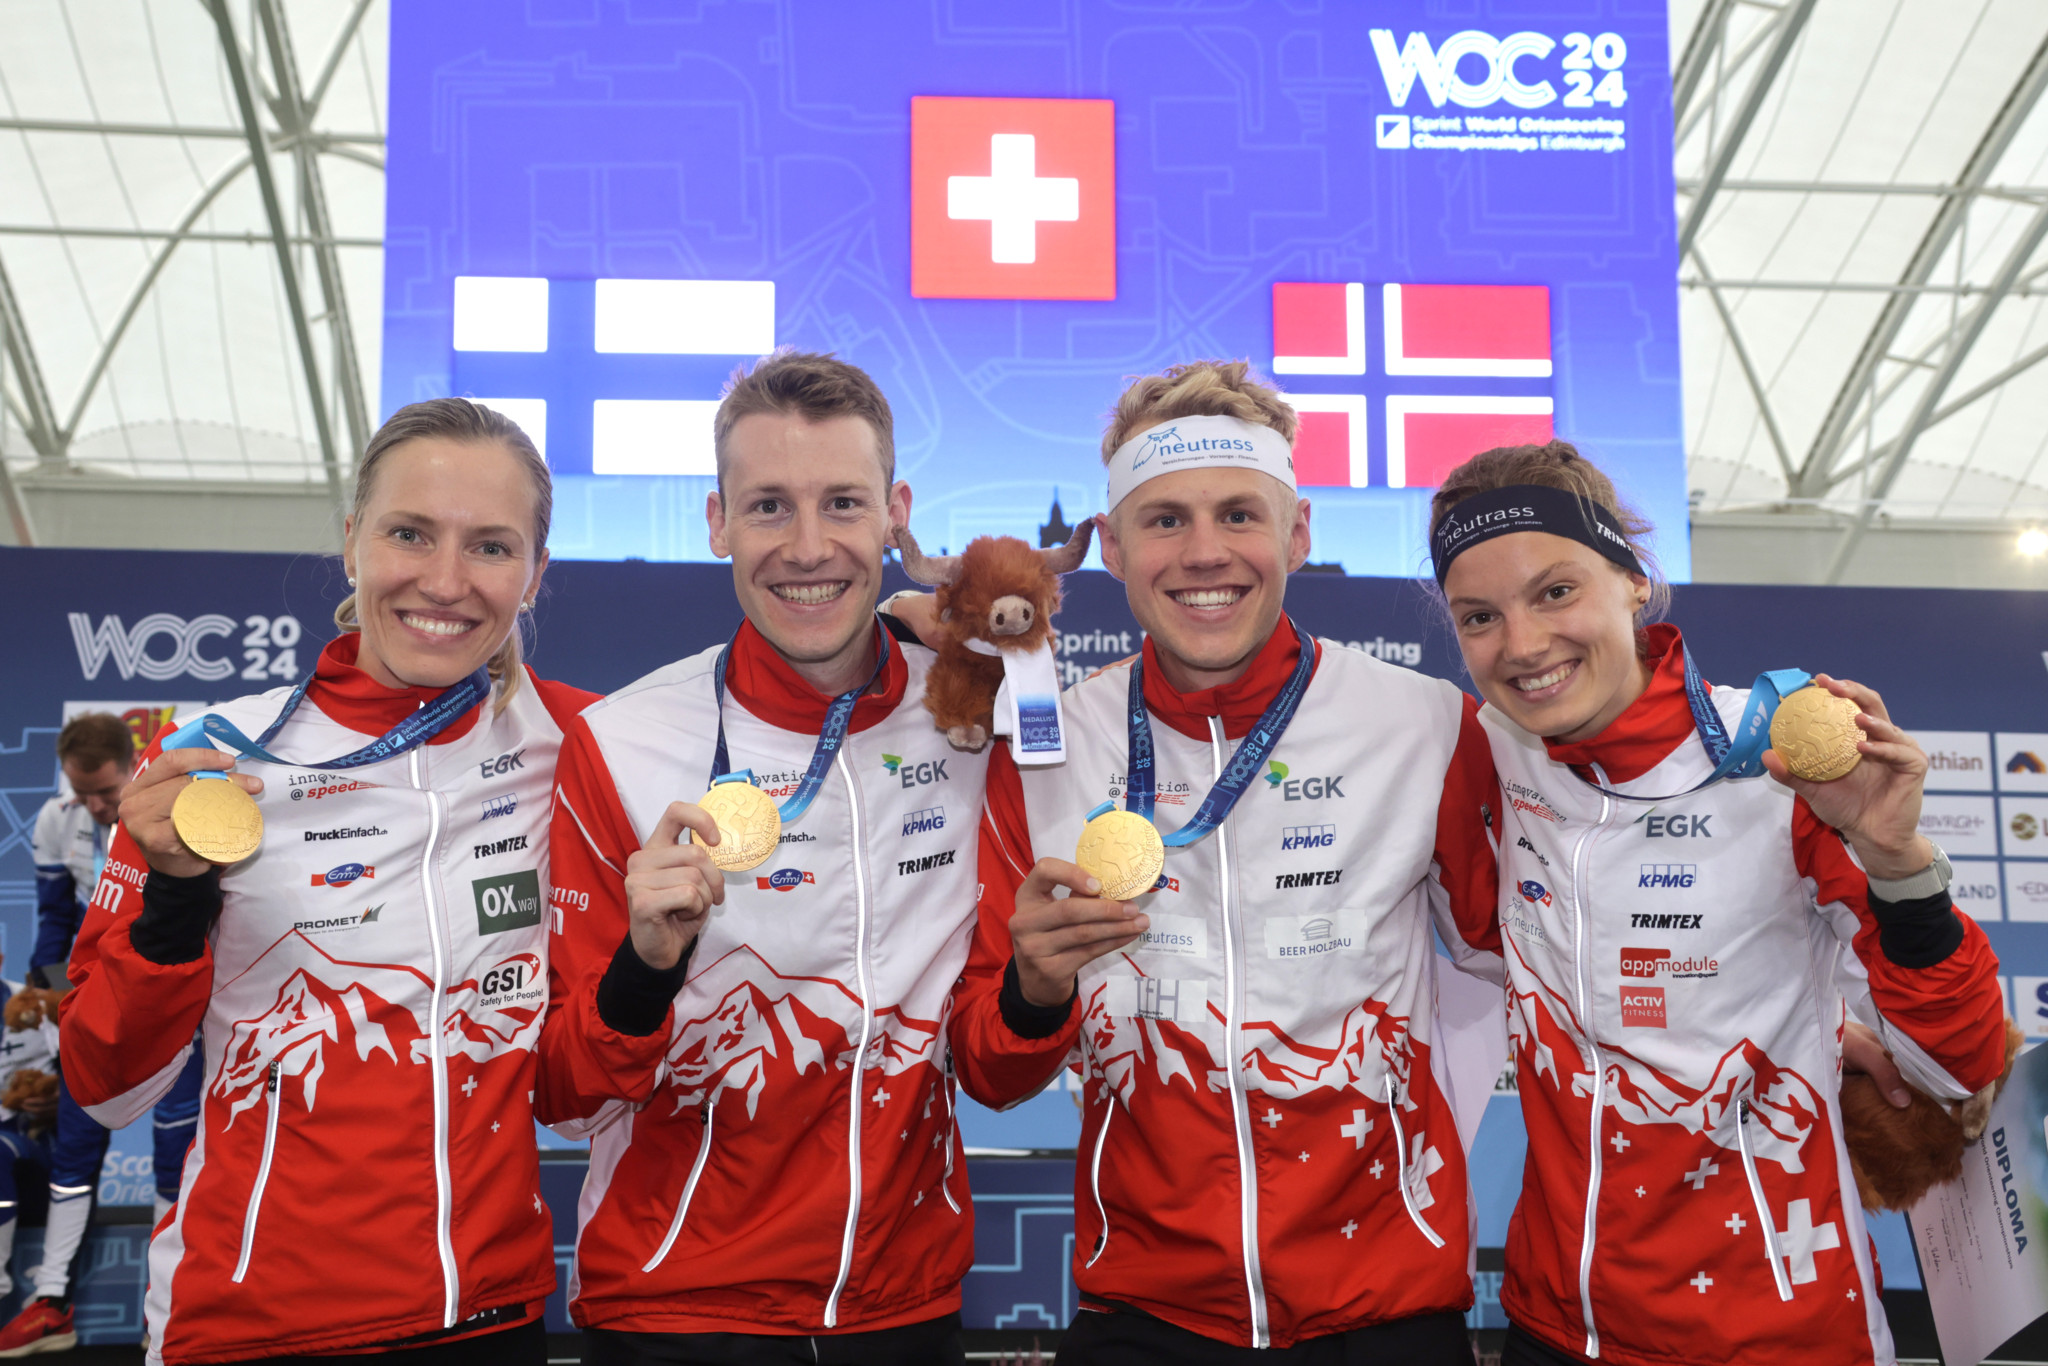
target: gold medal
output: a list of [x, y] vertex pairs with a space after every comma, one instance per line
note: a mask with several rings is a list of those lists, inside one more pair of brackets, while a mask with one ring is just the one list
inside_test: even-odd
[[1089, 819], [1078, 840], [1075, 862], [1102, 883], [1102, 897], [1126, 902], [1152, 889], [1164, 869], [1164, 848], [1161, 836], [1151, 821], [1134, 812], [1113, 807]]
[[1812, 782], [1828, 782], [1845, 776], [1855, 768], [1862, 757], [1856, 747], [1863, 735], [1855, 720], [1860, 710], [1852, 700], [1838, 696], [1818, 686], [1803, 687], [1782, 700], [1773, 716], [1770, 728], [1771, 747], [1776, 750], [1793, 776]]
[[[782, 822], [775, 800], [747, 780], [717, 782], [697, 804], [713, 816], [720, 831], [720, 844], [708, 847], [714, 865], [724, 872], [744, 872], [765, 863], [778, 847]], [[700, 845], [705, 842], [693, 830], [692, 841]]]
[[226, 779], [194, 779], [179, 792], [172, 807], [172, 821], [179, 838], [194, 853], [214, 865], [231, 865], [253, 855], [262, 843], [264, 828], [263, 817], [254, 798], [236, 783]]

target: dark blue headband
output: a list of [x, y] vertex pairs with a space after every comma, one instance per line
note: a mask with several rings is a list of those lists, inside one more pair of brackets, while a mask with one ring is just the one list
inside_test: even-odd
[[1627, 571], [1638, 574], [1645, 572], [1616, 518], [1602, 506], [1571, 492], [1547, 486], [1515, 485], [1476, 494], [1458, 503], [1431, 532], [1431, 553], [1437, 581], [1441, 587], [1451, 564], [1460, 553], [1500, 535], [1530, 531], [1546, 532], [1582, 543]]

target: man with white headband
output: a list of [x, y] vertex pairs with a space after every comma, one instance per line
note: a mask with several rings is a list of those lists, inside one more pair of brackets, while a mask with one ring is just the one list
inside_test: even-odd
[[[1472, 1362], [1461, 1312], [1471, 1305], [1472, 1213], [1436, 1019], [1432, 914], [1461, 954], [1492, 917], [1496, 877], [1488, 830], [1500, 797], [1475, 706], [1453, 686], [1306, 634], [1282, 610], [1287, 576], [1310, 555], [1310, 504], [1298, 496], [1291, 457], [1296, 414], [1242, 363], [1199, 362], [1139, 380], [1123, 394], [1104, 440], [1111, 511], [1102, 519], [1103, 555], [1147, 636], [1143, 650], [1065, 693], [1067, 762], [1020, 773], [1000, 751], [991, 765], [982, 840], [980, 924], [952, 1027], [956, 1066], [970, 1091], [1018, 1101], [1037, 1091], [1077, 1049], [1084, 1084], [1074, 1273], [1083, 1306], [1060, 1349], [1061, 1363]], [[1071, 860], [1091, 818], [1143, 828], [1126, 811], [1151, 818], [1163, 838], [1163, 873], [1127, 902]]]

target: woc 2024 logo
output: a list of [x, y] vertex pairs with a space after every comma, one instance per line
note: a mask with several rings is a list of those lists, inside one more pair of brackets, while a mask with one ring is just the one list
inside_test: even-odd
[[[295, 680], [299, 674], [295, 650], [303, 635], [297, 617], [252, 615], [240, 620], [213, 612], [188, 619], [171, 613], [151, 613], [129, 627], [119, 615], [103, 616], [96, 627], [87, 613], [70, 612], [67, 618], [84, 679], [93, 680], [110, 660], [123, 680], [142, 678], [158, 682], [188, 676], [210, 681], [238, 677], [249, 681]], [[210, 643], [233, 635], [244, 631], [238, 645], [224, 648]]]
[[[1528, 30], [1501, 37], [1478, 30], [1458, 31], [1434, 46], [1426, 34], [1412, 31], [1398, 48], [1393, 29], [1372, 29], [1369, 37], [1392, 105], [1404, 108], [1418, 84], [1436, 109], [1451, 104], [1476, 110], [1503, 102], [1520, 109], [1540, 109], [1559, 102], [1563, 108], [1592, 108], [1597, 103], [1619, 108], [1627, 99], [1622, 70], [1627, 54], [1627, 42], [1617, 33], [1566, 33], [1561, 40]], [[1566, 87], [1563, 93], [1539, 71], [1521, 64], [1545, 62], [1561, 45], [1565, 50], [1556, 72]]]

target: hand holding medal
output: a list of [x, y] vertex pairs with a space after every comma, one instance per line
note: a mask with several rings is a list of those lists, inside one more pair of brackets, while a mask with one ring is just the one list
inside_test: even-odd
[[1892, 722], [1881, 696], [1866, 686], [1822, 675], [1784, 699], [1771, 723], [1772, 748], [1763, 759], [1772, 775], [1804, 798], [1818, 818], [1848, 839], [1873, 878], [1904, 878], [1928, 864], [1933, 852], [1918, 830], [1928, 759], [1915, 741]]
[[234, 757], [209, 748], [166, 749], [142, 771], [122, 795], [120, 822], [151, 868], [174, 877], [191, 877], [247, 857], [261, 843], [262, 817], [251, 794], [262, 791], [262, 780], [251, 775], [228, 772]]

